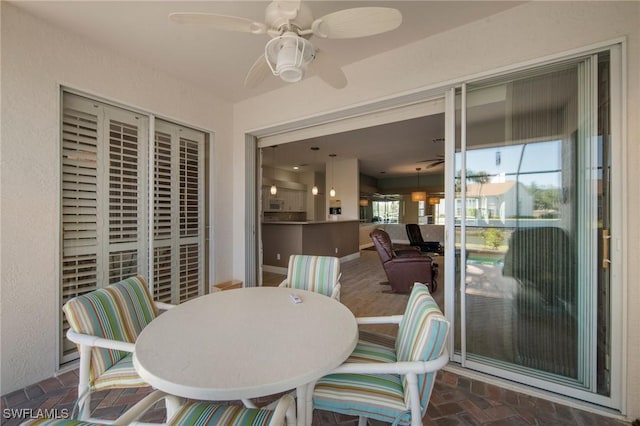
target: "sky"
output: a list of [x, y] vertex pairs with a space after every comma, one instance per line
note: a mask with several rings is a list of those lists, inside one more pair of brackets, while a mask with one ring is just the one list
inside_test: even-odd
[[[491, 182], [498, 182], [516, 180], [526, 185], [533, 183], [540, 187], [561, 187], [561, 140], [541, 142], [467, 150], [466, 170], [476, 172], [485, 172], [489, 174]], [[456, 164], [460, 165], [460, 153], [456, 153]]]

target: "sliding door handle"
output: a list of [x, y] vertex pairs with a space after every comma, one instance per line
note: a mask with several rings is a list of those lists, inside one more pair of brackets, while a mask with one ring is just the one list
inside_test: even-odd
[[609, 246], [611, 238], [610, 234], [608, 229], [602, 229], [602, 269], [608, 269], [611, 262], [609, 255]]

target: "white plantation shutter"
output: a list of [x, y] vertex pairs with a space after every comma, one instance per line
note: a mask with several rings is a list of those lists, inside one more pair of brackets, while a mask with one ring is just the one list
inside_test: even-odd
[[154, 233], [153, 237], [154, 257], [154, 297], [159, 300], [172, 303], [179, 303], [204, 293], [204, 210], [203, 206], [204, 194], [204, 133], [157, 119], [156, 124], [154, 155]]
[[123, 110], [105, 106], [108, 126], [105, 130], [108, 134], [108, 195], [108, 243], [107, 248], [109, 255], [108, 266], [109, 270], [108, 283], [114, 283], [136, 274], [147, 276], [146, 246], [147, 234], [146, 178], [147, 176], [146, 145], [147, 128], [141, 129], [139, 123], [143, 118]]
[[[97, 102], [78, 96], [65, 93], [63, 97], [61, 166], [62, 170], [62, 251], [61, 304], [76, 296], [84, 294], [127, 276], [145, 272], [144, 263], [140, 264], [138, 238], [144, 239], [144, 220], [140, 221], [137, 212], [145, 209], [142, 189], [138, 183], [139, 175], [145, 173], [140, 141], [147, 132], [147, 119], [134, 113]], [[62, 315], [61, 333], [62, 345], [61, 358], [63, 362], [76, 358], [75, 346], [64, 338], [68, 325]]]
[[175, 156], [172, 151], [171, 134], [157, 129], [166, 127], [160, 122], [156, 122], [154, 162], [154, 233], [153, 237], [154, 245], [154, 299], [172, 304], [172, 284], [174, 280], [172, 272], [175, 268], [172, 262], [172, 253], [174, 249], [172, 239], [173, 219], [177, 213], [173, 209], [172, 194], [174, 190], [172, 184], [172, 170], [175, 166], [172, 161]]
[[[62, 256], [61, 299], [62, 305], [75, 296], [89, 292], [97, 288], [101, 251], [98, 242], [98, 210], [98, 129], [101, 124], [97, 112], [93, 114], [91, 102], [80, 102], [76, 99], [72, 102], [66, 98], [62, 116], [62, 234]], [[75, 345], [64, 338], [61, 350], [63, 360], [75, 351]], [[65, 333], [68, 328], [66, 320], [62, 317], [61, 333]]]
[[180, 301], [187, 300], [198, 295], [203, 286], [202, 259], [204, 237], [203, 228], [203, 218], [202, 168], [200, 164], [202, 157], [204, 139], [196, 140], [197, 135], [182, 130], [180, 137], [180, 222]]
[[[153, 277], [153, 295], [156, 300], [177, 303], [204, 294], [204, 228], [204, 171], [205, 133], [157, 119], [152, 154], [149, 149], [147, 116], [69, 93], [63, 93], [62, 134], [62, 215], [61, 304], [76, 296], [81, 295], [136, 274]], [[61, 363], [77, 358], [74, 345], [64, 338], [68, 325], [61, 315]], [[149, 236], [148, 170], [150, 154], [153, 160], [153, 228]], [[149, 271], [149, 246], [153, 247], [152, 271]]]

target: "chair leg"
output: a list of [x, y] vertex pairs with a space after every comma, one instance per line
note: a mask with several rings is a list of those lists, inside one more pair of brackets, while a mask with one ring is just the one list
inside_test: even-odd
[[367, 426], [368, 422], [368, 418], [364, 416], [361, 416], [359, 417], [358, 426]]
[[77, 401], [79, 410], [78, 415], [80, 420], [85, 420], [90, 418], [91, 413], [90, 409], [91, 395], [91, 391], [89, 387], [91, 350], [93, 349], [89, 346], [84, 344], [79, 346], [80, 357], [78, 391]]
[[307, 426], [311, 426], [313, 417], [313, 395], [315, 387], [316, 381], [307, 384], [305, 407], [306, 418], [305, 422]]
[[300, 425], [311, 425], [311, 418], [307, 419], [307, 415], [306, 411], [307, 407], [307, 397], [308, 389], [307, 385], [301, 385], [296, 388], [297, 419], [297, 423]]
[[78, 419], [85, 420], [90, 419], [91, 415], [90, 405], [91, 403], [91, 395], [89, 390], [85, 390], [85, 395], [81, 395], [78, 399]]
[[421, 412], [420, 399], [417, 380], [417, 375], [414, 373], [409, 373], [405, 376], [408, 383], [408, 388], [410, 399], [411, 421], [412, 426], [422, 426]]

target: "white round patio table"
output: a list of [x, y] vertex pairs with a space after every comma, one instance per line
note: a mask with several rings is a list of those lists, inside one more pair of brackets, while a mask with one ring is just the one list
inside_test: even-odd
[[[255, 287], [218, 292], [193, 299], [163, 313], [146, 326], [136, 341], [133, 362], [138, 374], [153, 387], [176, 396], [201, 400], [231, 400], [255, 398], [297, 389], [298, 424], [311, 424], [311, 412], [307, 413], [313, 383], [344, 362], [356, 346], [358, 338], [357, 323], [351, 311], [338, 301], [323, 295], [306, 291], [274, 287]], [[297, 304], [289, 297], [293, 292], [303, 301]]]

